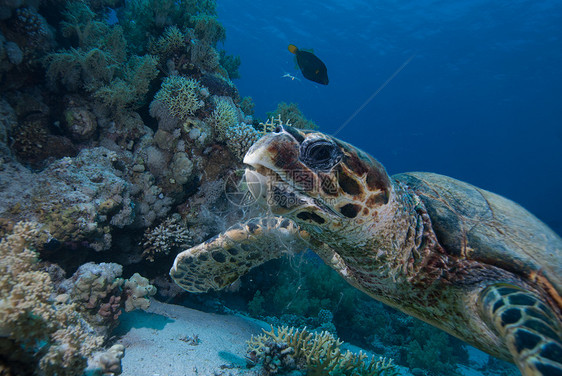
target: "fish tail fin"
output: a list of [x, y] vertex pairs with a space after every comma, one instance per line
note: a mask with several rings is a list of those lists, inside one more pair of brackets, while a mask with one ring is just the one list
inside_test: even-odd
[[297, 53], [298, 49], [295, 45], [291, 44], [288, 46], [288, 50], [292, 53], [295, 54]]

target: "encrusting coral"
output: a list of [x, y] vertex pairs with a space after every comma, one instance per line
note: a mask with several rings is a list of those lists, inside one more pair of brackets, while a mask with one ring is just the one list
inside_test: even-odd
[[254, 363], [261, 361], [266, 374], [275, 374], [281, 371], [297, 369], [306, 371], [307, 375], [314, 376], [342, 375], [351, 376], [395, 376], [398, 372], [391, 359], [370, 357], [370, 360], [364, 353], [355, 354], [347, 350], [343, 353], [340, 346], [344, 343], [326, 331], [320, 333], [307, 331], [306, 328], [299, 330], [292, 327], [271, 327], [270, 331], [263, 330], [263, 334], [251, 338], [248, 342], [248, 354], [247, 359]]

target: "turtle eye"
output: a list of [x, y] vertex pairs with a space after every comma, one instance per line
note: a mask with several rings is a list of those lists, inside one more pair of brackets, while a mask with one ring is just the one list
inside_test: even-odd
[[300, 150], [300, 160], [307, 166], [314, 170], [326, 171], [329, 170], [341, 161], [343, 153], [336, 144], [329, 140], [321, 139], [309, 139], [301, 143]]

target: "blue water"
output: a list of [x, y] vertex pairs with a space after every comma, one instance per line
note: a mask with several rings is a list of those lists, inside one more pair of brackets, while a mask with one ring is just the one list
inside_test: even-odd
[[[332, 134], [345, 124], [337, 136], [367, 151], [383, 163], [391, 174], [407, 171], [430, 171], [448, 175], [503, 195], [521, 204], [562, 234], [562, 63], [562, 1], [406, 1], [342, 0], [262, 2], [243, 0], [218, 0], [219, 19], [227, 29], [226, 50], [242, 57], [241, 78], [235, 82], [243, 96], [252, 96], [256, 104], [256, 116], [262, 118], [281, 101], [298, 103], [304, 114], [319, 125], [321, 131]], [[327, 64], [330, 83], [327, 87], [303, 79], [287, 46], [291, 43], [301, 48], [311, 48]], [[413, 58], [354, 118], [350, 118], [409, 58]], [[298, 77], [300, 81], [281, 78], [286, 72]]]

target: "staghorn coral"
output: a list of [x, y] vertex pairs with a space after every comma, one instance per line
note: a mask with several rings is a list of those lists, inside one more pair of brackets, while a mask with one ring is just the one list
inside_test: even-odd
[[307, 375], [317, 376], [330, 375], [363, 376], [396, 375], [398, 372], [391, 359], [370, 357], [370, 360], [364, 353], [355, 354], [349, 351], [342, 352], [340, 346], [344, 343], [328, 332], [314, 333], [309, 332], [305, 329], [297, 330], [292, 327], [279, 327], [275, 329], [271, 327], [270, 332], [262, 329], [264, 333], [256, 337], [252, 336], [248, 343], [248, 358], [254, 361], [263, 361], [266, 374], [275, 374], [281, 371], [296, 369], [306, 370]]
[[279, 126], [292, 126], [292, 125], [289, 120], [285, 121], [285, 123], [282, 119], [280, 113], [276, 118], [272, 117], [268, 119], [265, 123], [261, 122], [260, 122], [258, 127], [259, 131], [262, 135], [267, 133], [272, 132]]
[[25, 353], [35, 357], [36, 365], [43, 375], [81, 375], [86, 367], [88, 358], [96, 351], [101, 349], [103, 338], [94, 334], [92, 329], [76, 310], [76, 306], [61, 299], [54, 300], [55, 293], [53, 284], [48, 273], [40, 270], [34, 248], [48, 239], [48, 234], [40, 230], [37, 225], [29, 222], [20, 222], [14, 226], [12, 233], [0, 240], [0, 315], [3, 319], [0, 325], [0, 335], [3, 340], [3, 347], [9, 346], [12, 356], [21, 356], [23, 361], [29, 361]]
[[148, 260], [153, 262], [156, 257], [163, 255], [174, 254], [188, 247], [193, 244], [191, 235], [190, 235], [188, 230], [175, 215], [168, 218], [156, 227], [145, 232], [143, 246], [144, 250], [142, 256]]

